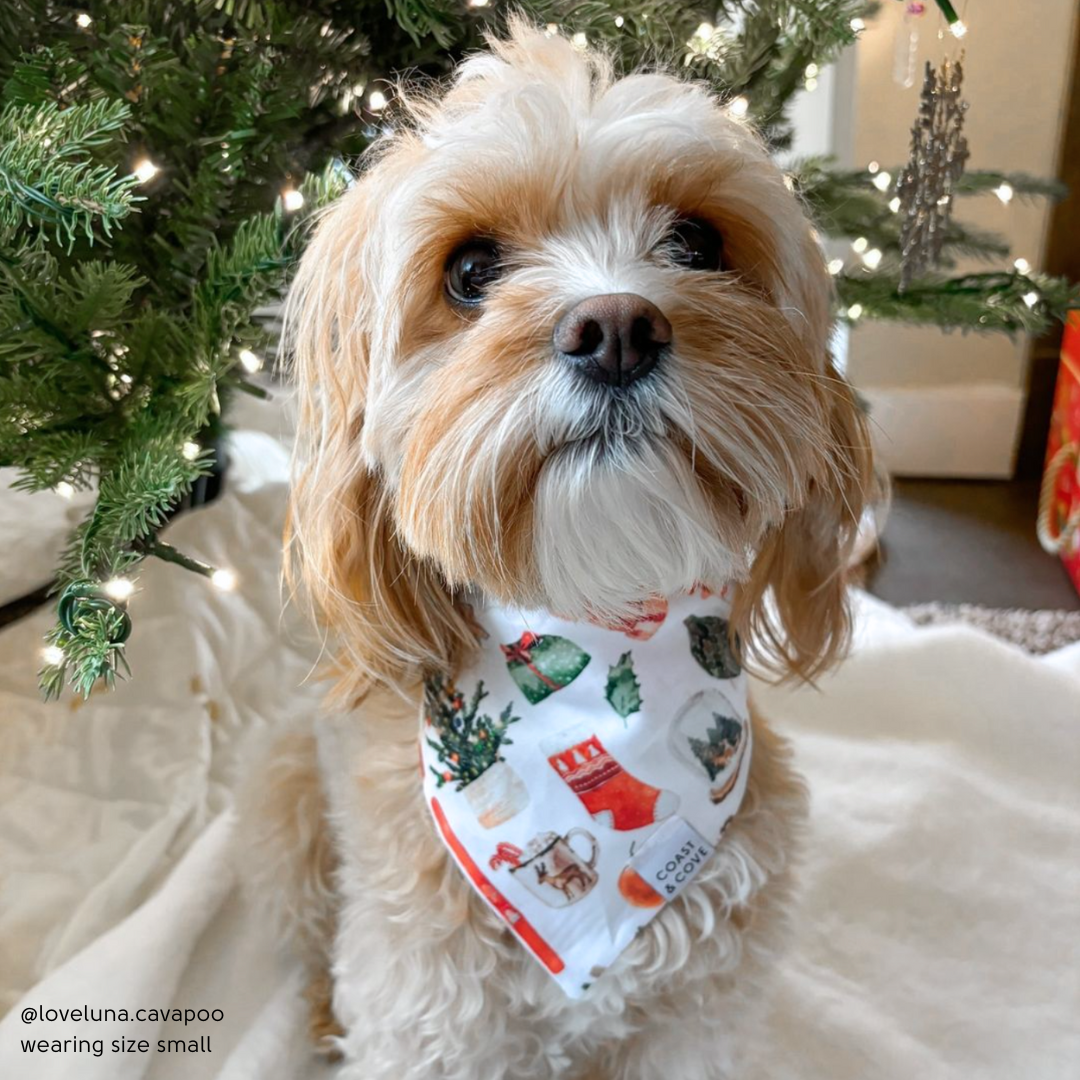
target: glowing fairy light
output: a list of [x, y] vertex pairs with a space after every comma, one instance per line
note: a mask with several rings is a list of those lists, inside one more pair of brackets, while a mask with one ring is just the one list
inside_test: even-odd
[[140, 183], [146, 183], [153, 179], [159, 172], [159, 168], [153, 161], [148, 158], [143, 158], [137, 162], [133, 170], [133, 174]]
[[858, 254], [862, 254], [869, 248], [869, 243], [866, 237], [859, 237], [851, 243], [852, 249]]
[[895, 214], [899, 212], [902, 204], [899, 197], [894, 197], [888, 204], [891, 212]]
[[625, 19], [621, 14], [615, 17], [614, 21], [616, 28], [622, 28], [625, 23]]
[[817, 78], [806, 78], [804, 85], [805, 92], [811, 93], [815, 91], [819, 85]]
[[75, 492], [74, 486], [70, 483], [66, 481], [60, 481], [53, 489], [55, 493], [65, 499], [70, 500], [73, 496]]
[[1034, 308], [1041, 298], [1038, 293], [1034, 291], [1030, 291], [1022, 297], [1025, 304], [1029, 309]]
[[1001, 202], [1006, 205], [1011, 202], [1015, 194], [1013, 186], [1007, 182], [1004, 182], [995, 189], [995, 193]]
[[87, 12], [81, 12], [76, 15], [75, 20], [76, 25], [83, 29], [87, 29], [92, 25], [93, 21], [92, 17]]
[[967, 27], [962, 21], [958, 20], [951, 24], [949, 28], [953, 36], [957, 39], [963, 39], [969, 31]]
[[186, 441], [183, 445], [182, 450], [182, 454], [186, 461], [193, 461], [199, 456], [201, 449], [198, 443], [191, 441]]
[[863, 315], [863, 308], [861, 304], [855, 303], [847, 309], [847, 317], [853, 322], [858, 320]]
[[489, 0], [468, 0], [468, 6], [475, 8], [481, 8], [487, 6]]
[[827, 265], [828, 272], [833, 276], [837, 275], [844, 269], [844, 259], [837, 258], [830, 261]]
[[866, 26], [865, 20], [859, 17], [856, 17], [851, 19], [849, 24], [852, 31], [857, 34], [865, 30]]
[[238, 358], [245, 371], [252, 374], [256, 373], [262, 368], [263, 362], [261, 358], [250, 349], [243, 349], [238, 353]]
[[862, 261], [867, 268], [874, 271], [879, 265], [884, 255], [880, 249], [874, 248], [869, 250], [862, 255]]
[[115, 577], [106, 582], [103, 587], [104, 592], [112, 599], [119, 602], [123, 602], [129, 599], [135, 590], [135, 584], [130, 579], [121, 577]]
[[714, 35], [715, 31], [714, 25], [708, 22], [702, 22], [697, 28], [694, 35], [696, 38], [707, 41]]
[[285, 210], [292, 212], [300, 209], [304, 204], [304, 196], [300, 191], [294, 188], [284, 189], [281, 195], [283, 205]]
[[384, 93], [378, 90], [373, 90], [369, 96], [368, 101], [369, 109], [374, 112], [378, 112], [384, 109], [388, 103]]
[[817, 78], [820, 72], [819, 64], [811, 63], [805, 67], [804, 74], [805, 78], [809, 79], [813, 79]]
[[584, 49], [587, 47], [588, 43], [587, 35], [583, 32], [576, 32], [572, 38], [572, 44], [579, 49]]
[[875, 176], [872, 182], [876, 189], [884, 193], [888, 190], [891, 184], [892, 180], [891, 174], [886, 171], [880, 171]]
[[212, 584], [221, 591], [226, 592], [231, 592], [236, 588], [237, 582], [237, 576], [234, 571], [226, 568], [220, 568], [213, 571], [210, 578]]
[[876, 174], [880, 171], [881, 165], [875, 160], [869, 163], [867, 167], [867, 171], [872, 175]]
[[738, 96], [729, 103], [729, 113], [737, 118], [741, 118], [747, 115], [749, 107], [749, 102], [747, 98], [743, 96]]
[[61, 666], [65, 660], [65, 654], [63, 649], [55, 645], [49, 645], [41, 650], [42, 659], [46, 665], [57, 667]]
[[1031, 269], [1031, 263], [1026, 259], [1021, 257], [1016, 259], [1014, 262], [1014, 267], [1017, 272], [1022, 275], [1027, 275]]

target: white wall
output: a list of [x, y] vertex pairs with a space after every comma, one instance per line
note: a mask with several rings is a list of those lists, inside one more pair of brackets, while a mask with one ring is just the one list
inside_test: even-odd
[[[847, 373], [874, 405], [881, 453], [899, 475], [1011, 476], [1024, 398], [1026, 343], [998, 335], [949, 334], [882, 323], [860, 324], [851, 335]], [[962, 13], [970, 30], [965, 40], [965, 96], [970, 105], [965, 126], [971, 152], [970, 168], [994, 168], [1051, 176], [1056, 173], [1063, 102], [1067, 91], [1077, 0], [1039, 0], [1036, 4], [995, 2], [971, 4]], [[938, 39], [939, 17], [931, 0], [921, 21], [916, 84], [906, 90], [893, 80], [896, 35], [902, 23], [904, 3], [887, 1], [848, 57], [841, 61], [834, 110], [835, 148], [848, 165], [862, 166], [875, 159], [893, 172], [906, 161], [925, 59], [935, 63], [957, 44], [951, 36]], [[1015, 200], [1007, 206], [992, 195], [960, 201], [958, 217], [1006, 236], [1016, 254], [1039, 266], [1048, 216], [1046, 205]]]

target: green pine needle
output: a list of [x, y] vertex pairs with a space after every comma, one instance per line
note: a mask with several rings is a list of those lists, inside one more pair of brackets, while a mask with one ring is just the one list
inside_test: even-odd
[[91, 153], [109, 142], [130, 118], [130, 109], [125, 102], [103, 100], [61, 108], [56, 103], [7, 105], [0, 112], [0, 224], [12, 228], [35, 224], [52, 228], [58, 240], [72, 246], [79, 234], [92, 242], [98, 229], [106, 235], [134, 208], [136, 178], [120, 175], [112, 165], [94, 163]]

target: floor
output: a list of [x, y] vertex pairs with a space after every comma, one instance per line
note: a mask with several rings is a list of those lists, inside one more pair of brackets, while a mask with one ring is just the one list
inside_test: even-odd
[[1058, 559], [1043, 552], [1034, 533], [1039, 481], [996, 482], [974, 481], [895, 480], [892, 511], [884, 531], [882, 560], [867, 582], [872, 593], [897, 606], [935, 601], [942, 603], [970, 603], [999, 608], [1080, 610], [1080, 598]]

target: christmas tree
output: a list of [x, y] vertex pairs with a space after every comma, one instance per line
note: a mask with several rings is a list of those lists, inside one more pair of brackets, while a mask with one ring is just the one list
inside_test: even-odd
[[273, 344], [254, 312], [279, 297], [303, 241], [306, 216], [340, 192], [351, 175], [341, 161], [361, 151], [380, 130], [385, 97], [377, 79], [394, 70], [418, 67], [437, 75], [450, 67], [462, 46], [479, 43], [479, 22], [433, 4], [343, 3], [335, 0], [93, 0], [4, 0], [0, 19], [0, 465], [17, 467], [25, 490], [96, 488], [96, 507], [74, 536], [58, 575], [59, 621], [49, 638], [41, 685], [52, 696], [67, 682], [83, 693], [125, 669], [124, 644], [133, 625], [126, 609], [141, 560], [153, 555], [202, 574], [224, 589], [236, 583], [232, 570], [203, 565], [159, 541], [158, 530], [194, 483], [217, 468], [222, 413], [234, 393], [266, 394], [250, 379]]
[[[351, 161], [394, 120], [393, 74], [442, 75], [505, 14], [490, 0], [174, 0], [5, 0], [0, 7], [0, 465], [16, 467], [27, 490], [95, 488], [97, 501], [58, 571], [59, 615], [41, 678], [47, 693], [58, 694], [66, 681], [82, 693], [124, 669], [123, 646], [133, 626], [125, 605], [143, 558], [161, 557], [230, 587], [232, 572], [198, 563], [160, 541], [159, 528], [196, 481], [214, 470], [222, 411], [233, 393], [265, 393], [250, 380], [273, 341], [255, 312], [280, 295], [305, 236], [304, 218], [349, 183]], [[661, 62], [709, 83], [735, 114], [747, 117], [779, 153], [791, 145], [790, 103], [859, 33], [876, 6], [863, 0], [640, 0], [631, 8], [602, 1], [529, 0], [523, 9], [551, 32], [608, 50], [620, 71]], [[950, 221], [934, 270], [902, 281], [903, 229], [892, 175], [842, 170], [817, 159], [789, 165], [790, 182], [806, 203], [824, 238], [856, 240], [863, 252], [856, 266], [833, 260], [840, 319], [879, 318], [975, 330], [1037, 331], [1075, 300], [1069, 283], [1017, 268], [951, 275], [959, 257], [1006, 258], [1002, 240]], [[960, 175], [951, 191], [957, 200], [1005, 189], [1017, 196], [1055, 195], [1055, 186], [1026, 176], [983, 171]], [[956, 30], [956, 12], [938, 0]]]
[[481, 680], [468, 702], [452, 682], [440, 674], [429, 679], [425, 686], [425, 723], [437, 734], [437, 740], [427, 736], [427, 743], [436, 753], [442, 769], [431, 768], [439, 788], [454, 781], [460, 791], [477, 779], [501, 758], [499, 751], [504, 744], [513, 744], [506, 734], [508, 726], [520, 719], [512, 714], [512, 703], [507, 704], [497, 719], [479, 713], [480, 702], [488, 695]]

